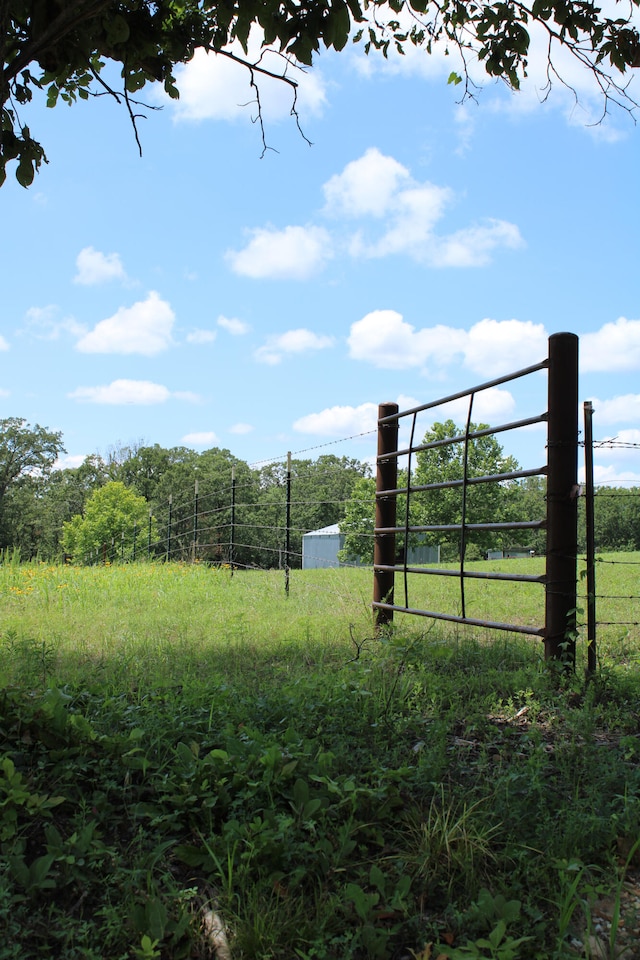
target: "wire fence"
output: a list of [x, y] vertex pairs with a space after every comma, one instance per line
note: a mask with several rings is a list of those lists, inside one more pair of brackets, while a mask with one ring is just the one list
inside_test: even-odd
[[[209, 486], [196, 480], [192, 488], [150, 503], [148, 517], [86, 554], [73, 557], [79, 563], [127, 563], [150, 560], [190, 562], [228, 567], [232, 576], [235, 571], [275, 569], [283, 570], [285, 589], [289, 592], [289, 572], [315, 566], [342, 568], [371, 565], [371, 561], [336, 554], [333, 559], [310, 550], [307, 535], [323, 527], [338, 526], [338, 544], [344, 543], [344, 518], [354, 505], [373, 516], [376, 499], [372, 490], [371, 496], [352, 496], [353, 476], [347, 490], [334, 481], [345, 478], [345, 464], [338, 462], [320, 470], [314, 461], [301, 461], [291, 466], [291, 454], [256, 463], [237, 479], [230, 464], [227, 477]], [[584, 552], [585, 489], [580, 489], [579, 514], [583, 552], [578, 556], [578, 629], [588, 629], [590, 619], [598, 630], [636, 636], [640, 624], [637, 570], [639, 561], [620, 553], [613, 557], [610, 550], [640, 549], [640, 487], [612, 488], [602, 484], [593, 489], [595, 517], [593, 580], [588, 582], [589, 555]], [[538, 572], [519, 576], [517, 561], [508, 561], [504, 570], [499, 571], [493, 563], [499, 581], [542, 580]], [[623, 447], [633, 455], [640, 445], [612, 438], [591, 441], [591, 450]], [[488, 555], [474, 557], [466, 562], [468, 577], [482, 583], [486, 574], [477, 564]], [[359, 539], [373, 547], [377, 537], [373, 521], [362, 525]], [[535, 557], [541, 561], [547, 552], [546, 531], [538, 529]], [[456, 621], [466, 612], [454, 598], [450, 619]], [[442, 578], [451, 579], [460, 574], [437, 561]], [[303, 454], [339, 444], [338, 440], [296, 452]], [[516, 483], [526, 475], [537, 471], [517, 471]], [[530, 551], [520, 551], [524, 568]], [[366, 469], [357, 476], [368, 477]], [[586, 451], [586, 439], [579, 444]], [[606, 543], [606, 557], [601, 546]]]
[[[318, 480], [318, 472], [293, 471], [287, 499], [286, 468], [282, 485], [270, 491], [272, 499], [266, 502], [257, 499], [262, 490], [259, 478], [222, 485], [213, 493], [168, 498], [151, 509], [146, 523], [124, 532], [87, 556], [74, 558], [79, 563], [127, 563], [145, 561], [209, 564], [228, 568], [232, 577], [235, 571], [278, 569], [283, 573], [282, 586], [287, 592], [291, 585], [290, 573], [309, 567], [369, 568], [373, 580], [372, 562], [340, 559], [336, 553], [342, 540], [339, 536], [333, 559], [309, 547], [319, 541], [307, 534], [330, 524], [340, 527], [346, 512], [355, 504], [374, 515], [375, 494], [367, 498], [313, 497], [300, 495], [300, 488], [310, 479]], [[640, 562], [630, 555], [595, 548], [597, 633], [620, 638], [639, 635], [640, 622], [637, 572]], [[484, 571], [490, 567], [501, 581], [518, 579], [521, 571], [538, 582], [544, 562], [545, 546], [543, 542], [531, 560], [528, 550], [522, 550], [517, 558], [488, 561], [485, 556], [466, 563], [467, 574], [476, 578], [475, 587], [468, 592], [467, 602], [471, 607], [487, 597]], [[595, 491], [595, 513], [598, 520], [599, 506], [626, 503], [640, 516], [640, 487], [616, 493], [604, 487]], [[461, 613], [454, 587], [459, 569], [454, 561], [435, 562], [446, 584], [441, 595], [454, 617]], [[583, 548], [578, 558], [578, 628], [585, 631], [588, 594], [585, 577], [587, 558]], [[509, 604], [515, 617], [524, 612], [514, 590], [509, 591]], [[374, 548], [373, 520], [370, 528], [359, 535]], [[582, 489], [579, 507], [584, 514], [585, 495]], [[324, 471], [328, 479], [334, 471]]]

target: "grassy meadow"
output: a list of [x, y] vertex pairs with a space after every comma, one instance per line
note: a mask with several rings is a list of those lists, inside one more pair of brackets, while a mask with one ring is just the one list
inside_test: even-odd
[[[578, 669], [574, 675], [545, 665], [538, 639], [452, 627], [420, 617], [396, 616], [395, 627], [376, 637], [371, 618], [372, 573], [365, 569], [291, 571], [288, 597], [282, 571], [233, 572], [201, 565], [147, 564], [88, 568], [22, 564], [7, 557], [0, 567], [0, 924], [0, 959], [217, 958], [221, 960], [386, 960], [563, 958], [632, 955], [621, 885], [640, 845], [640, 634], [633, 624], [638, 618], [637, 553], [602, 557], [597, 570], [598, 614], [599, 673], [586, 683], [584, 638], [578, 640]], [[539, 626], [544, 604], [542, 586], [479, 581], [466, 587], [468, 616]], [[409, 581], [409, 606], [458, 613], [460, 587], [453, 578], [419, 578]], [[473, 568], [542, 572], [540, 558], [477, 564]], [[605, 895], [617, 906], [606, 930], [595, 924], [593, 905]], [[404, 604], [404, 584], [398, 577], [395, 600]]]

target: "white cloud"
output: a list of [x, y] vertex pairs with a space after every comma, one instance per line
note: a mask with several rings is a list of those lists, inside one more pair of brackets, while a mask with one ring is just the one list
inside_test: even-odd
[[9, 349], [9, 345], [5, 338], [1, 335], [0, 336], [0, 351], [8, 351]]
[[366, 215], [381, 217], [389, 211], [400, 184], [410, 181], [409, 171], [393, 157], [383, 155], [377, 148], [369, 148], [362, 157], [347, 164], [342, 173], [334, 175], [323, 187], [326, 200], [326, 211], [338, 216], [359, 217]]
[[[515, 400], [510, 391], [494, 387], [479, 392], [474, 395], [472, 410], [472, 422], [479, 422], [494, 423], [502, 419], [513, 411], [515, 407]], [[468, 414], [469, 397], [464, 397], [437, 408], [438, 412], [437, 420], [450, 418], [459, 424], [465, 422]]]
[[368, 217], [383, 222], [382, 231], [374, 226], [362, 227], [349, 239], [348, 248], [352, 256], [362, 258], [377, 258], [401, 254], [408, 256], [417, 262], [434, 268], [483, 266], [490, 262], [492, 252], [499, 247], [516, 248], [524, 244], [517, 226], [505, 221], [488, 218], [482, 223], [471, 225], [449, 235], [436, 233], [436, 227], [454, 198], [453, 190], [429, 182], [417, 183], [405, 167], [392, 157], [383, 155], [377, 148], [371, 148], [359, 159], [349, 163], [340, 174], [333, 176], [324, 186], [326, 201], [325, 212], [349, 218]]
[[463, 331], [440, 325], [419, 330], [405, 321], [399, 313], [391, 310], [378, 310], [370, 313], [352, 325], [348, 339], [350, 355], [353, 359], [363, 360], [383, 369], [405, 369], [413, 367], [423, 367], [430, 361], [439, 365], [449, 363], [464, 350], [467, 334]]
[[321, 270], [333, 255], [331, 237], [325, 229], [315, 226], [288, 226], [281, 230], [270, 228], [257, 228], [250, 231], [251, 238], [247, 246], [241, 251], [227, 251], [225, 258], [235, 273], [255, 279], [289, 279], [304, 280]]
[[509, 320], [501, 321], [486, 318], [471, 327], [467, 336], [467, 343], [465, 347], [465, 362], [467, 366], [487, 377], [491, 377], [513, 372], [544, 360], [548, 353], [548, 334], [542, 324], [535, 324], [530, 321]]
[[188, 333], [186, 339], [189, 344], [202, 345], [212, 343], [216, 340], [217, 335], [216, 331], [214, 331], [203, 329], [198, 329]]
[[594, 459], [611, 458], [618, 459], [632, 457], [637, 458], [640, 446], [640, 429], [634, 428], [619, 430], [614, 436], [608, 436], [594, 442]]
[[598, 331], [581, 336], [580, 349], [580, 372], [620, 372], [640, 369], [640, 320], [629, 320], [621, 316], [617, 321], [604, 324]]
[[378, 310], [370, 313], [360, 320], [352, 324], [348, 340], [350, 355], [353, 359], [362, 360], [382, 369], [406, 369], [417, 367], [431, 374], [435, 372], [433, 368], [446, 366], [459, 358], [471, 369], [490, 377], [508, 373], [545, 359], [547, 352], [547, 335], [543, 326], [517, 320], [501, 321], [486, 319], [472, 326], [469, 331], [444, 325], [418, 329], [406, 322], [399, 313], [389, 310]]
[[0, 388], [0, 397], [5, 397], [5, 398], [10, 396], [10, 391], [7, 390], [3, 388]]
[[214, 431], [206, 431], [204, 432], [195, 432], [187, 434], [182, 437], [182, 442], [189, 446], [206, 448], [212, 446], [218, 442], [218, 438]]
[[[416, 415], [415, 428], [413, 424], [413, 417], [402, 417], [399, 422], [399, 447], [404, 448], [410, 446], [412, 429], [414, 437], [414, 443], [433, 427], [434, 423], [451, 419], [462, 430], [468, 416], [469, 396], [425, 410]], [[492, 388], [475, 393], [472, 410], [472, 422], [477, 423], [489, 423], [494, 425], [498, 422], [503, 422], [516, 406], [515, 399], [509, 391], [499, 388]], [[402, 395], [396, 400], [401, 413], [420, 406], [425, 401]]]
[[640, 422], [640, 394], [626, 394], [606, 400], [600, 400], [596, 398], [591, 398], [594, 411], [594, 430], [598, 424], [609, 424], [629, 422]]
[[377, 430], [378, 405], [368, 402], [355, 407], [351, 406], [336, 406], [300, 418], [294, 422], [293, 429], [297, 432], [323, 436], [342, 436], [373, 431]]
[[177, 392], [173, 393], [165, 386], [148, 381], [138, 380], [118, 379], [107, 385], [91, 387], [80, 387], [66, 395], [71, 399], [91, 403], [107, 405], [155, 405], [164, 403], [172, 398], [186, 400], [193, 402], [197, 399], [195, 395], [187, 392]]
[[334, 339], [330, 336], [316, 334], [304, 328], [299, 328], [288, 331], [283, 334], [269, 337], [264, 345], [256, 350], [254, 356], [259, 362], [274, 365], [280, 363], [284, 355], [305, 353], [330, 348], [334, 343]]
[[[221, 120], [225, 121], [254, 120], [257, 115], [256, 91], [251, 86], [251, 76], [247, 68], [225, 56], [198, 49], [190, 62], [176, 69], [176, 82], [181, 94], [179, 100], [170, 102], [177, 121]], [[257, 31], [252, 31], [247, 59], [255, 64], [260, 58], [260, 65], [278, 76], [286, 75], [297, 84], [297, 92], [285, 81], [254, 73], [255, 80], [259, 88], [262, 114], [266, 124], [290, 118], [296, 92], [296, 108], [302, 120], [322, 113], [326, 103], [326, 92], [322, 72], [316, 67], [308, 72], [282, 57], [274, 50], [261, 50], [261, 37]], [[245, 55], [238, 42], [228, 48], [229, 52], [243, 59]]]
[[[594, 486], [625, 486], [627, 485], [640, 486], [640, 473], [621, 469], [617, 466], [612, 465], [606, 466], [594, 464]], [[579, 471], [579, 480], [584, 481], [584, 470]]]
[[245, 423], [240, 422], [235, 424], [229, 428], [229, 432], [235, 435], [245, 435], [250, 433], [255, 429], [252, 425]]
[[175, 316], [168, 302], [161, 299], [156, 291], [150, 291], [146, 300], [138, 302], [127, 308], [122, 307], [111, 317], [99, 322], [93, 330], [82, 337], [76, 346], [79, 351], [86, 353], [142, 354], [148, 356], [153, 356], [167, 349], [172, 343], [172, 332]]
[[347, 221], [362, 220], [362, 225], [347, 228], [335, 226], [332, 233], [317, 225], [255, 228], [249, 231], [249, 241], [243, 250], [228, 250], [224, 258], [236, 273], [254, 278], [307, 279], [322, 270], [338, 248], [355, 258], [371, 259], [397, 255], [407, 256], [423, 266], [435, 268], [484, 266], [490, 262], [494, 251], [500, 248], [516, 249], [524, 243], [517, 225], [498, 219], [486, 218], [449, 234], [437, 232], [436, 228], [455, 196], [451, 189], [427, 182], [415, 182], [407, 168], [394, 158], [383, 154], [376, 148], [370, 148], [358, 159], [351, 162], [324, 184], [325, 202], [324, 213]]
[[351, 245], [351, 254], [356, 257], [377, 258], [395, 254], [405, 254], [417, 261], [436, 266], [451, 265], [438, 263], [436, 255], [439, 242], [433, 235], [434, 228], [439, 219], [443, 216], [445, 207], [452, 197], [452, 192], [447, 188], [425, 183], [396, 192], [388, 218], [388, 227], [377, 240], [366, 241], [362, 231], [355, 237]]
[[86, 327], [71, 317], [59, 318], [60, 308], [52, 303], [44, 307], [31, 307], [25, 313], [26, 329], [30, 335], [37, 339], [44, 340], [57, 340], [64, 332], [76, 337], [82, 337], [86, 332]]
[[95, 285], [115, 279], [126, 280], [126, 274], [118, 253], [104, 254], [90, 246], [81, 250], [76, 259], [77, 272], [73, 283], [84, 285]]
[[248, 324], [241, 320], [236, 318], [228, 318], [223, 315], [220, 315], [217, 321], [218, 325], [234, 336], [239, 336], [247, 334], [249, 332], [250, 328]]
[[80, 454], [82, 455], [67, 455], [55, 461], [53, 469], [59, 470], [68, 469], [75, 469], [81, 466], [86, 459], [86, 455]]
[[483, 224], [477, 224], [463, 229], [453, 234], [432, 240], [430, 249], [424, 250], [424, 260], [434, 267], [474, 267], [485, 266], [491, 262], [491, 255], [496, 248], [503, 247], [510, 249], [517, 249], [523, 246], [524, 242], [517, 226], [506, 221], [489, 219]]

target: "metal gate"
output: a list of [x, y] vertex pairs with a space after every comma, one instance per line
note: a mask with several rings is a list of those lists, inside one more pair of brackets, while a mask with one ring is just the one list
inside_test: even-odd
[[[558, 333], [549, 337], [547, 358], [532, 366], [472, 388], [402, 412], [394, 402], [379, 405], [374, 558], [374, 609], [378, 626], [391, 622], [394, 611], [491, 629], [535, 635], [544, 639], [545, 657], [575, 662], [577, 554], [578, 368], [578, 337], [570, 333]], [[546, 528], [546, 570], [541, 576], [468, 570], [465, 566], [466, 537], [470, 532]], [[465, 581], [476, 578], [541, 583], [545, 593], [545, 622], [538, 627], [475, 619], [466, 615]], [[476, 439], [543, 422], [547, 422], [547, 462], [539, 468], [478, 477], [467, 474], [469, 444]], [[467, 491], [474, 485], [520, 479], [533, 476], [546, 476], [546, 516], [530, 521], [466, 523]], [[474, 398], [479, 392], [543, 371], [548, 370], [547, 409], [540, 415], [475, 431], [470, 430]], [[413, 567], [396, 560], [396, 535], [402, 534], [407, 544], [409, 535], [437, 531], [460, 534], [459, 569]], [[460, 615], [412, 608], [408, 596], [408, 574], [458, 577], [460, 585]], [[411, 459], [417, 452], [450, 444], [463, 444], [463, 478], [417, 486], [411, 483]], [[451, 488], [461, 488], [461, 522], [456, 524], [411, 526], [409, 519], [411, 496], [422, 491]], [[425, 411], [464, 398], [469, 397], [465, 431], [461, 435], [428, 443], [414, 443], [417, 416]], [[407, 447], [398, 449], [399, 425], [407, 417], [411, 438]], [[404, 575], [404, 604], [394, 603], [395, 577], [398, 572]], [[398, 487], [398, 459], [408, 457], [407, 486]], [[406, 496], [405, 516], [399, 525], [397, 515], [397, 497]]]

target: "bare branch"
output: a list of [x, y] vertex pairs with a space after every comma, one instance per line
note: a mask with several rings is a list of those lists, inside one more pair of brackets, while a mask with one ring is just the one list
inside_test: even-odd
[[114, 90], [95, 70], [92, 66], [89, 66], [90, 71], [96, 80], [104, 88], [105, 94], [94, 93], [93, 96], [111, 95], [119, 105], [124, 101], [129, 114], [140, 156], [144, 155], [137, 127], [137, 119], [148, 119], [144, 113], [133, 113], [132, 105], [143, 107], [146, 110], [160, 111], [162, 107], [152, 105], [145, 102], [132, 99], [129, 95], [125, 85], [122, 92]]
[[298, 131], [309, 146], [313, 145], [302, 129], [297, 108], [298, 91], [299, 83], [287, 75], [286, 70], [282, 73], [268, 69], [261, 64], [262, 59], [269, 52], [282, 58], [288, 66], [293, 66], [297, 69], [303, 70], [287, 57], [278, 51], [271, 49], [263, 50], [257, 61], [252, 62], [226, 50], [216, 50], [212, 48], [207, 48], [212, 52], [225, 57], [242, 66], [249, 71], [251, 87], [255, 90], [258, 113], [254, 120], [260, 127], [263, 146], [262, 158], [268, 150], [275, 150], [267, 144], [262, 111], [262, 106], [259, 88], [255, 78], [255, 73], [287, 84], [292, 89], [292, 105], [290, 114], [295, 120]]

